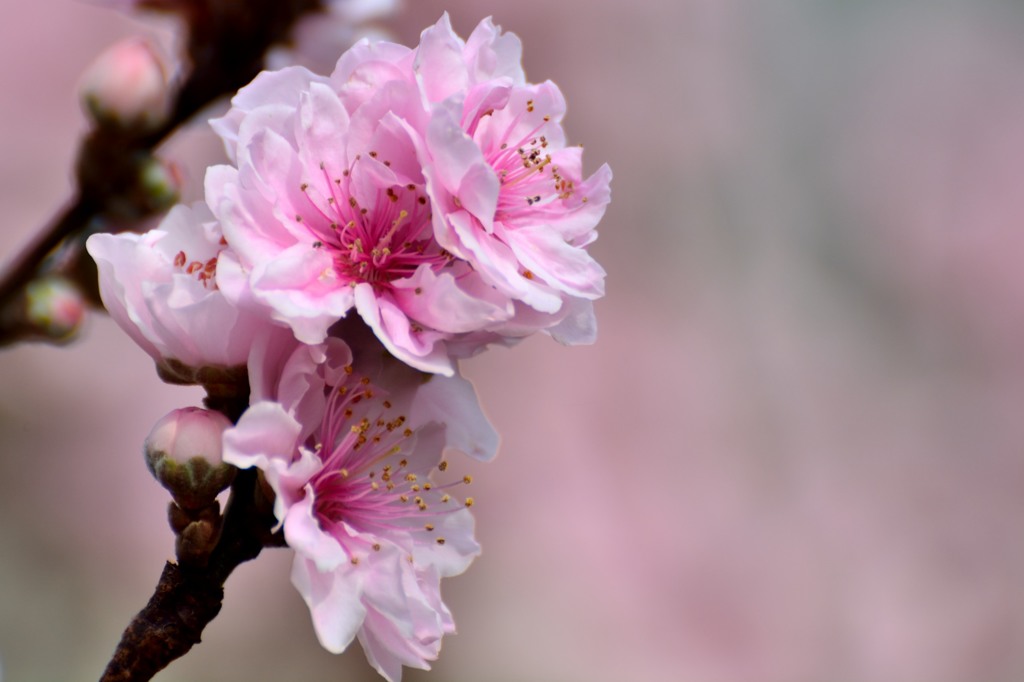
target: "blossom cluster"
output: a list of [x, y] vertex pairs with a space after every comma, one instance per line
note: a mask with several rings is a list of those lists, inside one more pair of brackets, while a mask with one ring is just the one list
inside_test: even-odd
[[331, 75], [319, 75], [299, 65], [262, 73], [233, 98], [229, 112], [211, 122], [231, 162], [207, 169], [204, 201], [172, 209], [158, 228], [144, 234], [94, 234], [87, 245], [99, 268], [101, 296], [112, 317], [154, 358], [165, 375], [201, 377], [210, 370], [246, 367], [250, 406], [222, 435], [224, 462], [259, 471], [287, 543], [296, 553], [292, 579], [311, 611], [316, 632], [325, 649], [339, 653], [358, 637], [371, 664], [388, 680], [399, 680], [402, 666], [426, 667], [437, 656], [442, 636], [455, 628], [440, 595], [440, 579], [463, 572], [478, 552], [464, 479], [447, 470], [450, 451], [487, 461], [496, 453], [497, 436], [483, 414], [473, 387], [458, 373], [458, 361], [494, 344], [510, 345], [538, 331], [567, 344], [591, 343], [595, 334], [592, 302], [604, 294], [604, 271], [587, 251], [610, 198], [608, 166], [584, 176], [581, 147], [568, 145], [561, 123], [566, 103], [554, 83], [528, 83], [521, 68], [521, 42], [485, 19], [465, 41], [454, 33], [446, 15], [424, 32], [417, 48], [364, 39], [342, 55]]

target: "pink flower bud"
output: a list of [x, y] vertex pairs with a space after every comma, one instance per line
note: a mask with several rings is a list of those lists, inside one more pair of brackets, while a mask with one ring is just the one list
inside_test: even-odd
[[168, 90], [166, 73], [152, 46], [141, 38], [129, 38], [115, 44], [102, 53], [84, 73], [80, 88], [84, 102], [93, 119], [99, 123], [120, 125], [127, 127], [156, 127], [166, 118], [168, 104]]
[[62, 339], [70, 336], [78, 329], [85, 315], [85, 304], [82, 294], [74, 284], [60, 277], [45, 277], [31, 282], [26, 286], [26, 316], [30, 324], [37, 328], [47, 336], [54, 339]]
[[179, 505], [187, 509], [197, 509], [211, 504], [219, 492], [226, 488], [234, 478], [236, 469], [222, 461], [222, 435], [232, 422], [218, 412], [193, 407], [176, 409], [158, 421], [146, 439], [144, 447], [147, 465], [154, 476], [172, 495]]

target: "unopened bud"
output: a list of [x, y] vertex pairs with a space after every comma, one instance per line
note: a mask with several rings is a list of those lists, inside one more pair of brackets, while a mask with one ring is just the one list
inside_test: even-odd
[[220, 535], [219, 523], [204, 520], [189, 523], [176, 538], [175, 549], [179, 561], [190, 564], [205, 563], [206, 559], [215, 547]]
[[154, 128], [165, 120], [168, 109], [168, 89], [166, 73], [153, 48], [144, 40], [137, 38], [129, 38], [116, 43], [100, 55], [85, 72], [81, 81], [81, 91], [84, 103], [95, 121], [105, 124], [114, 124], [126, 127]]
[[64, 339], [75, 333], [83, 320], [86, 308], [83, 296], [79, 289], [66, 279], [55, 276], [48, 276], [33, 281], [26, 285], [26, 305], [25, 314], [28, 322], [46, 336], [52, 339]]
[[170, 492], [177, 503], [185, 509], [198, 509], [210, 505], [219, 493], [229, 485], [235, 476], [236, 468], [222, 461], [222, 434], [232, 424], [225, 416], [217, 412], [195, 407], [176, 409], [156, 423], [145, 442], [145, 456], [148, 467], [156, 479]]
[[139, 185], [143, 192], [147, 201], [147, 205], [155, 211], [160, 211], [168, 209], [179, 202], [183, 179], [180, 171], [175, 164], [151, 156], [143, 162], [139, 171]]
[[220, 537], [223, 521], [217, 501], [213, 501], [210, 505], [196, 510], [183, 510], [175, 501], [169, 504], [169, 522], [176, 535], [176, 554], [180, 563], [196, 565], [205, 565], [211, 552], [215, 549]]

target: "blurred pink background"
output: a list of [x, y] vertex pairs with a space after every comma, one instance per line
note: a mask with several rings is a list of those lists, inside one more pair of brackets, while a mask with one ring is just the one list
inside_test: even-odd
[[[555, 80], [567, 94], [569, 138], [585, 144], [588, 170], [607, 160], [614, 169], [613, 201], [593, 251], [609, 272], [608, 295], [597, 307], [602, 332], [595, 347], [566, 349], [543, 337], [465, 363], [504, 442], [496, 463], [474, 467], [481, 557], [466, 575], [447, 581], [444, 592], [459, 625], [432, 673], [408, 672], [407, 680], [514, 682], [995, 682], [1024, 679], [1024, 116], [1024, 6], [998, 0], [853, 2], [834, 0], [638, 0], [601, 4], [581, 0], [413, 0], [389, 28], [407, 44], [446, 8], [463, 36], [486, 15], [523, 38], [528, 78]], [[199, 402], [198, 391], [160, 384], [147, 357], [106, 318], [95, 316], [78, 342], [66, 348], [24, 346], [0, 351], [0, 655], [6, 682], [97, 679], [126, 622], [145, 602], [173, 543], [164, 518], [165, 496], [143, 466], [140, 444], [154, 421], [172, 408]], [[117, 37], [152, 31], [154, 26], [71, 0], [19, 3], [0, 24], [0, 254], [11, 254], [68, 196], [73, 147], [84, 126], [73, 87], [83, 66]], [[318, 648], [304, 604], [288, 582], [290, 553], [278, 549], [241, 568], [228, 582], [225, 609], [193, 652], [157, 677], [158, 681], [375, 680], [358, 647], [337, 658]], [[222, 158], [215, 139], [199, 124], [167, 149], [190, 174], [190, 198], [196, 197], [204, 165]]]

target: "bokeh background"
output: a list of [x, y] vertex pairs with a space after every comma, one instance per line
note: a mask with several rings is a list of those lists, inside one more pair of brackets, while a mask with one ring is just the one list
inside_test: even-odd
[[[463, 36], [486, 15], [523, 38], [528, 78], [555, 80], [567, 94], [569, 139], [585, 144], [588, 170], [609, 161], [615, 173], [612, 203], [593, 251], [609, 272], [607, 297], [596, 305], [602, 332], [594, 347], [566, 349], [543, 337], [464, 363], [504, 441], [498, 461], [474, 469], [482, 558], [444, 589], [459, 626], [432, 673], [409, 672], [407, 680], [511, 682], [998, 682], [1024, 679], [1024, 194], [1024, 4], [998, 0], [636, 0], [598, 3], [591, 0], [412, 0], [386, 28], [408, 44], [446, 8]], [[96, 679], [131, 615], [143, 605], [172, 547], [162, 490], [149, 478], [138, 452], [151, 424], [171, 408], [199, 402], [198, 392], [160, 384], [149, 360], [109, 320], [96, 315], [76, 343], [64, 348], [26, 346], [0, 351], [0, 653], [6, 682]], [[8, 7], [0, 31], [0, 254], [11, 254], [68, 196], [73, 149], [85, 125], [74, 92], [82, 67], [116, 38], [154, 30], [154, 25], [71, 0], [45, 0]], [[278, 549], [241, 568], [229, 581], [224, 609], [195, 650], [156, 678], [163, 681], [376, 680], [357, 646], [339, 658], [318, 648], [304, 604], [288, 583], [289, 553]], [[167, 148], [182, 163], [194, 198], [205, 164], [221, 159], [216, 142], [200, 123]]]

